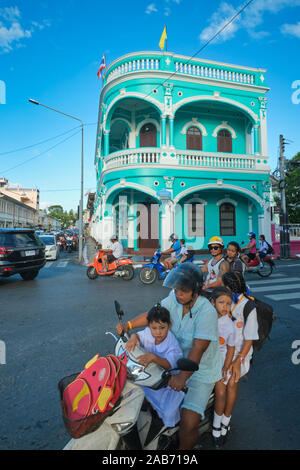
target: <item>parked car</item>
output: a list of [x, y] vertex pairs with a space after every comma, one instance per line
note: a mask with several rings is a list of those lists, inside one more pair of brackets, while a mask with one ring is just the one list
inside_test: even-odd
[[0, 277], [8, 277], [15, 274], [20, 274], [24, 280], [32, 280], [38, 275], [39, 271], [46, 263], [45, 252], [45, 247], [33, 229], [11, 228], [1, 229], [0, 230]]
[[54, 235], [42, 235], [38, 237], [45, 245], [45, 252], [46, 260], [55, 260], [59, 257], [60, 248], [58, 244]]

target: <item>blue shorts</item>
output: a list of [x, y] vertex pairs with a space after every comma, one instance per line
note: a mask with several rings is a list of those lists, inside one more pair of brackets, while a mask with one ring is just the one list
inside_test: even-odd
[[265, 258], [267, 255], [267, 253], [259, 251], [258, 253], [260, 258], [261, 259]]
[[201, 415], [201, 419], [203, 419], [205, 415], [205, 410], [211, 394], [213, 390], [215, 383], [203, 383], [197, 380], [192, 381], [187, 383], [188, 391], [185, 396], [182, 407], [193, 411]]

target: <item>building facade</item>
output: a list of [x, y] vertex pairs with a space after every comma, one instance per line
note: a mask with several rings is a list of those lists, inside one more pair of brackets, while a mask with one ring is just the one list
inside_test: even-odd
[[94, 202], [94, 212], [91, 224], [91, 233], [105, 244], [113, 232], [118, 235], [124, 246], [134, 253], [144, 249], [167, 248], [169, 235], [174, 231], [196, 250], [206, 249], [208, 240], [215, 235], [220, 235], [226, 243], [233, 239], [239, 242], [247, 239], [247, 232], [252, 231], [270, 236], [270, 215], [269, 202], [270, 192], [267, 138], [265, 70], [185, 57], [167, 52], [141, 52], [126, 55], [115, 61], [106, 69], [100, 98], [95, 160], [97, 187]]

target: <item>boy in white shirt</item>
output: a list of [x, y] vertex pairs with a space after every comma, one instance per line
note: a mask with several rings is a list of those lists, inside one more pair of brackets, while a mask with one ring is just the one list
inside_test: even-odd
[[185, 245], [185, 241], [184, 239], [180, 239], [181, 250], [180, 250], [179, 254], [175, 256], [178, 260], [180, 264], [181, 264], [187, 259], [188, 251]]

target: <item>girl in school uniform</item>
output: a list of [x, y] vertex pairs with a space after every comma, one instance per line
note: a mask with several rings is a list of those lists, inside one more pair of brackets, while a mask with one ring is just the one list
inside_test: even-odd
[[235, 328], [234, 323], [231, 317], [231, 307], [233, 298], [231, 292], [225, 287], [218, 287], [212, 291], [211, 298], [211, 302], [218, 314], [219, 345], [223, 363], [222, 372], [222, 379], [215, 383], [215, 403], [212, 433], [213, 442], [216, 447], [220, 447], [223, 442], [223, 437], [221, 433], [222, 429], [225, 425], [225, 415], [231, 415], [232, 407], [232, 403], [235, 401], [237, 385], [230, 377], [230, 368], [235, 352]]
[[236, 386], [240, 379], [248, 373], [250, 368], [250, 364], [253, 352], [252, 341], [259, 339], [258, 332], [257, 312], [254, 306], [245, 323], [243, 313], [245, 305], [248, 301], [247, 292], [247, 287], [241, 272], [229, 272], [222, 275], [222, 280], [225, 287], [231, 292], [233, 299], [231, 306], [231, 311], [235, 332], [235, 352], [231, 363], [228, 369], [229, 377], [227, 384], [226, 395], [226, 405], [224, 412], [219, 421], [214, 422], [214, 426], [217, 428], [221, 427], [220, 432], [222, 443], [225, 441], [225, 437], [230, 428], [229, 423], [230, 423], [231, 415], [237, 399], [237, 388]]

